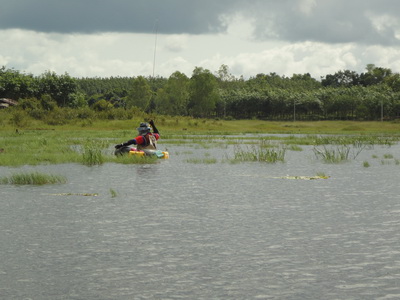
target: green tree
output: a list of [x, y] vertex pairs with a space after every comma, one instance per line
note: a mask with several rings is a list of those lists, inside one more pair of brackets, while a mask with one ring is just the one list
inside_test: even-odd
[[158, 89], [156, 101], [157, 111], [160, 113], [172, 115], [187, 115], [187, 108], [189, 97], [189, 78], [184, 74], [176, 70], [169, 78], [163, 89]]
[[22, 98], [26, 98], [35, 97], [37, 90], [37, 80], [31, 75], [21, 74], [19, 71], [11, 69], [7, 69], [3, 66], [0, 70], [0, 98], [10, 98], [16, 100]]
[[133, 81], [131, 89], [127, 97], [126, 103], [128, 108], [134, 107], [134, 106], [139, 108], [144, 111], [149, 108], [151, 98], [153, 93], [148, 82], [145, 77], [141, 76], [139, 76]]
[[209, 117], [215, 113], [216, 104], [219, 98], [219, 95], [217, 87], [217, 81], [214, 75], [208, 70], [198, 67], [196, 67], [190, 80], [189, 88], [190, 92], [190, 99], [188, 104], [189, 112], [192, 116], [197, 117]]
[[48, 71], [43, 74], [39, 77], [39, 96], [45, 94], [49, 95], [56, 101], [58, 106], [63, 107], [68, 106], [68, 102], [70, 99], [70, 94], [76, 93], [78, 87], [75, 79], [71, 77], [66, 73], [64, 75], [58, 76], [56, 73]]
[[321, 81], [322, 85], [326, 87], [326, 86], [337, 87], [348, 87], [358, 85], [360, 82], [360, 76], [354, 71], [346, 70], [342, 70], [344, 71], [339, 71], [332, 75], [326, 75]]
[[362, 85], [367, 86], [380, 84], [380, 83], [384, 82], [385, 78], [389, 77], [393, 74], [392, 73], [391, 69], [379, 67], [377, 67], [373, 64], [368, 64], [366, 68], [367, 72], [360, 75], [360, 81]]

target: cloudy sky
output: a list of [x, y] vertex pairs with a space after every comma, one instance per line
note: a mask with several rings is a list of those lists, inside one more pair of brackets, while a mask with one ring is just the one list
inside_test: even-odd
[[369, 63], [400, 73], [400, 0], [395, 0], [0, 0], [0, 65], [36, 75], [50, 70], [60, 74], [66, 73], [74, 77], [145, 76], [160, 76], [169, 77], [174, 71], [180, 71], [190, 76], [195, 67], [202, 67], [216, 73], [222, 64], [227, 65], [234, 76], [247, 78], [262, 73], [274, 72], [282, 76], [309, 73], [316, 79], [346, 69], [361, 73]]

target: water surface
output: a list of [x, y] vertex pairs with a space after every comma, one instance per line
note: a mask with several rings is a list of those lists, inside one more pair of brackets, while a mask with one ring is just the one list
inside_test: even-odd
[[[0, 168], [1, 177], [22, 170], [32, 170], [66, 176], [68, 184], [43, 186], [0, 185], [0, 224], [1, 228], [0, 299], [230, 299], [400, 299], [400, 201], [399, 174], [400, 168], [395, 159], [400, 157], [399, 145], [390, 147], [376, 146], [372, 149], [363, 151], [355, 160], [339, 164], [326, 164], [316, 159], [310, 147], [303, 146], [303, 151], [287, 151], [285, 162], [276, 164], [250, 163], [231, 164], [223, 161], [233, 151], [229, 147], [211, 149], [173, 145], [169, 147], [170, 158], [153, 165], [131, 165], [109, 164], [93, 167], [72, 164], [16, 168]], [[324, 180], [288, 180], [286, 176], [314, 176], [321, 171], [331, 178]], [[192, 164], [185, 160], [192, 157], [218, 159], [214, 164]], [[385, 153], [393, 154], [394, 159], [382, 159]], [[369, 169], [363, 166], [364, 161], [371, 163]], [[81, 196], [84, 192], [98, 196]], [[112, 198], [111, 189], [118, 194]]]

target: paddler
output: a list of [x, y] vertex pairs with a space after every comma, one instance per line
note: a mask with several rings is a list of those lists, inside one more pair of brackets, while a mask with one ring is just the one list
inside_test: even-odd
[[[136, 138], [130, 140], [124, 143], [119, 144], [115, 146], [115, 154], [120, 155], [126, 153], [130, 151], [130, 145], [136, 145], [137, 150], [156, 150], [157, 146], [157, 141], [160, 137], [159, 133], [155, 125], [153, 119], [148, 123], [140, 123], [140, 125], [137, 129], [139, 134]], [[154, 132], [151, 132], [151, 128], [152, 130]]]

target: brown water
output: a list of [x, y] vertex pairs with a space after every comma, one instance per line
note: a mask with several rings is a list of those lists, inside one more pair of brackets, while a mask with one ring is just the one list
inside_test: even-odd
[[[72, 164], [17, 168], [0, 168], [0, 176], [23, 170], [34, 170], [66, 176], [68, 184], [44, 186], [0, 186], [0, 299], [289, 299], [400, 299], [400, 167], [394, 159], [383, 159], [383, 155], [389, 153], [400, 159], [400, 146], [390, 148], [378, 146], [364, 151], [354, 160], [339, 164], [326, 164], [316, 160], [311, 148], [305, 146], [301, 152], [287, 151], [286, 162], [277, 164], [247, 163], [232, 164], [221, 161], [231, 149], [203, 149], [175, 146], [169, 147], [171, 158], [154, 165], [125, 165], [109, 164], [93, 167]], [[306, 180], [293, 180], [281, 178], [287, 176], [315, 176], [319, 171], [329, 175], [330, 179]], [[185, 161], [192, 157], [215, 157], [219, 161], [214, 164], [192, 164]], [[369, 168], [363, 167], [363, 160], [371, 163]], [[96, 192], [97, 196], [77, 195]], [[113, 198], [110, 189], [118, 194]]]

